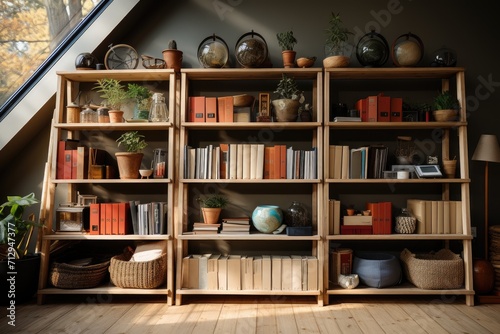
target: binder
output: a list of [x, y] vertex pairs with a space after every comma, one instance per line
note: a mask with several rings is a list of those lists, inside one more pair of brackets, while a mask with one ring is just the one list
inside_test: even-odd
[[403, 102], [402, 98], [396, 98], [392, 97], [391, 100], [390, 117], [390, 121], [393, 122], [402, 122], [402, 106]]
[[379, 94], [377, 100], [377, 121], [380, 122], [390, 122], [391, 118], [390, 119], [391, 103], [391, 98], [388, 96], [384, 96], [383, 94]]

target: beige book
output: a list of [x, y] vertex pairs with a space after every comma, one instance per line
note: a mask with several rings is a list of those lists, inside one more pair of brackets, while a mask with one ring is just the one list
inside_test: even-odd
[[188, 284], [188, 288], [193, 289], [198, 289], [199, 287], [199, 261], [201, 257], [202, 256], [198, 254], [194, 254], [189, 257], [189, 265]]
[[227, 290], [227, 264], [228, 256], [222, 255], [221, 256], [218, 261], [218, 290]]
[[341, 210], [340, 205], [341, 207], [341, 202], [338, 200], [334, 200], [333, 222], [334, 226], [334, 233], [335, 235], [339, 235], [340, 233], [340, 227], [341, 223], [340, 220]]
[[199, 261], [199, 289], [207, 289], [208, 287], [208, 259], [210, 258], [211, 254], [204, 254], [200, 256]]
[[438, 225], [438, 201], [431, 201], [431, 214], [432, 218], [431, 223], [431, 229], [430, 233], [435, 234], [437, 234], [439, 230]]
[[253, 289], [256, 290], [261, 290], [263, 289], [262, 284], [262, 267], [263, 257], [261, 256], [254, 256], [253, 261]]
[[438, 224], [438, 228], [437, 233], [440, 234], [444, 234], [444, 224], [445, 226], [444, 217], [444, 201], [440, 200], [442, 201], [437, 201], [437, 210], [438, 210], [437, 214]]
[[236, 178], [239, 179], [243, 179], [243, 167], [242, 169], [244, 162], [244, 144], [237, 144], [237, 172], [236, 170], [237, 175]]
[[349, 160], [350, 153], [349, 146], [342, 146], [342, 160], [341, 175], [341, 179], [348, 179], [349, 177], [349, 172], [350, 158]]
[[463, 220], [462, 207], [462, 203], [461, 201], [457, 201], [456, 206], [456, 233], [458, 234], [462, 234], [464, 233], [463, 226]]
[[181, 283], [182, 288], [188, 288], [189, 286], [189, 261], [190, 255], [186, 256], [182, 259], [182, 275], [181, 273], [182, 279], [182, 285]]
[[242, 290], [252, 290], [253, 288], [253, 257], [251, 256], [242, 256], [241, 263], [242, 277]]
[[250, 179], [256, 179], [257, 164], [258, 146], [257, 144], [251, 144], [250, 149], [251, 149], [250, 154]]
[[342, 175], [342, 146], [338, 145], [334, 145], [335, 154], [334, 155], [335, 160], [334, 161], [334, 171], [333, 178], [336, 179], [341, 179]]
[[308, 290], [311, 291], [318, 290], [318, 260], [316, 257], [312, 256], [307, 256], [307, 274]]
[[292, 261], [290, 256], [282, 256], [281, 271], [282, 269], [282, 285], [281, 289], [284, 290], [292, 290]]
[[207, 265], [207, 289], [212, 290], [217, 290], [219, 289], [218, 284], [218, 265], [219, 259], [221, 255], [219, 254], [213, 254], [208, 258]]
[[243, 173], [242, 174], [243, 179], [250, 179], [250, 174], [251, 160], [250, 153], [251, 149], [251, 145], [249, 144], [243, 144], [243, 164], [242, 169]]
[[291, 290], [297, 291], [301, 291], [302, 289], [302, 257], [297, 255], [292, 255], [291, 258]]
[[241, 255], [229, 255], [227, 262], [227, 290], [241, 290]]
[[334, 218], [333, 219], [334, 212], [334, 200], [330, 199], [329, 198], [328, 205], [328, 234], [334, 234], [334, 222], [333, 224]]
[[238, 166], [237, 163], [238, 149], [238, 145], [236, 144], [229, 144], [229, 178], [232, 179], [236, 179], [237, 177], [237, 170]]
[[432, 234], [432, 201], [427, 200], [426, 202], [425, 200], [425, 233], [428, 234]]
[[265, 290], [271, 290], [272, 288], [272, 260], [270, 255], [262, 255], [262, 289]]
[[444, 220], [443, 233], [446, 234], [450, 234], [451, 229], [450, 227], [451, 223], [450, 218], [450, 201], [443, 201], [443, 222]]
[[308, 271], [307, 260], [307, 256], [302, 256], [301, 259], [301, 269], [302, 273], [301, 275], [302, 279], [301, 290], [303, 291], [307, 291], [308, 289]]
[[410, 212], [416, 219], [416, 233], [419, 234], [425, 234], [425, 202], [424, 200], [416, 199], [408, 199], [407, 202], [407, 207]]
[[457, 201], [449, 201], [449, 216], [450, 216], [449, 220], [450, 228], [450, 234], [456, 234], [456, 211]]
[[272, 272], [271, 276], [272, 284], [272, 290], [281, 290], [282, 288], [282, 260], [281, 256], [276, 255], [272, 255], [271, 258], [272, 264], [271, 268]]
[[255, 173], [256, 179], [263, 179], [264, 171], [264, 144], [257, 144], [257, 154], [256, 165], [255, 169], [256, 169]]
[[335, 172], [335, 145], [330, 145], [329, 148], [329, 156], [328, 163], [329, 163], [328, 167], [329, 175], [328, 173], [328, 178], [334, 178]]

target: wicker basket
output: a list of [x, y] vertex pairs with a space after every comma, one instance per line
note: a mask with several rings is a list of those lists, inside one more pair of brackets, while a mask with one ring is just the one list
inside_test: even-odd
[[125, 253], [112, 258], [109, 269], [111, 282], [118, 287], [127, 288], [139, 288], [148, 289], [157, 288], [165, 282], [166, 278], [167, 257], [165, 253], [159, 258], [151, 261], [137, 262], [129, 261], [133, 253]]
[[95, 287], [101, 284], [107, 276], [110, 263], [110, 260], [96, 264], [84, 266], [53, 262], [50, 273], [50, 281], [52, 285], [58, 288], [69, 289], [82, 289]]
[[417, 287], [424, 289], [451, 289], [462, 288], [464, 281], [464, 263], [460, 256], [447, 249], [443, 249], [433, 254], [413, 254], [408, 249], [404, 249], [400, 255], [405, 273], [408, 280]]

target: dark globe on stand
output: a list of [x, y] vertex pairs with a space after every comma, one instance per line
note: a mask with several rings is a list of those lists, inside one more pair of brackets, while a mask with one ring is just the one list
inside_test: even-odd
[[383, 36], [379, 34], [374, 31], [372, 31], [361, 38], [357, 45], [356, 50], [356, 55], [358, 60], [360, 64], [366, 67], [379, 67], [384, 65], [388, 59], [389, 55], [389, 47], [387, 42]]

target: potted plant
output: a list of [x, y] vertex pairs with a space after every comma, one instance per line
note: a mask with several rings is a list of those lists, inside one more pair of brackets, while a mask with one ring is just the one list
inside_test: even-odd
[[144, 153], [141, 152], [147, 145], [143, 135], [141, 135], [136, 131], [130, 131], [122, 134], [116, 141], [119, 148], [122, 144], [125, 148], [126, 152], [116, 152], [115, 155], [117, 159], [119, 174], [121, 179], [137, 179], [139, 176], [139, 171]]
[[149, 112], [151, 104], [152, 99], [152, 92], [145, 86], [133, 83], [129, 83], [127, 93], [128, 97], [135, 100], [136, 104], [134, 110], [134, 119], [143, 119], [147, 120], [149, 116]]
[[38, 286], [38, 280], [40, 264], [40, 256], [37, 254], [29, 254], [28, 249], [35, 228], [42, 226], [34, 221], [34, 216], [32, 213], [27, 219], [23, 218], [27, 207], [40, 202], [35, 197], [34, 192], [24, 196], [8, 196], [7, 201], [0, 206], [0, 268], [1, 290], [3, 294], [1, 301], [4, 306], [9, 303], [7, 290], [9, 291], [8, 285], [11, 283], [9, 279], [13, 275], [8, 273], [16, 272], [15, 279], [15, 304], [29, 300], [36, 293]]
[[277, 38], [279, 46], [282, 48], [282, 55], [284, 66], [285, 68], [289, 68], [294, 67], [296, 53], [293, 49], [297, 41], [293, 34], [293, 31], [285, 31], [287, 32], [277, 33]]
[[340, 14], [336, 14], [332, 12], [329, 22], [329, 26], [326, 31], [327, 39], [326, 37], [325, 51], [326, 57], [323, 61], [323, 65], [325, 68], [338, 67], [347, 67], [350, 62], [350, 57], [353, 47], [348, 42], [349, 36], [353, 34], [344, 25], [340, 17]]
[[220, 194], [209, 194], [198, 199], [201, 205], [201, 209], [203, 217], [204, 222], [207, 224], [217, 224], [222, 209], [226, 207], [230, 202], [227, 197]]
[[296, 82], [293, 78], [283, 74], [274, 93], [277, 94], [279, 98], [272, 101], [275, 111], [278, 122], [287, 122], [296, 121], [301, 103], [305, 102], [304, 101], [304, 97], [302, 91], [299, 90]]
[[173, 69], [177, 72], [180, 71], [181, 66], [183, 57], [183, 52], [179, 50], [177, 50], [177, 45], [175, 40], [170, 40], [172, 41], [169, 41], [167, 49], [163, 50], [162, 52], [164, 60], [166, 64], [166, 67], [169, 68]]
[[433, 114], [436, 121], [452, 121], [456, 120], [457, 115], [460, 104], [457, 98], [448, 91], [443, 91], [437, 95], [434, 99], [434, 110]]
[[97, 80], [97, 85], [94, 89], [101, 93], [100, 97], [106, 100], [106, 105], [110, 108], [109, 113], [110, 118], [110, 122], [114, 123], [123, 121], [123, 112], [124, 111], [120, 110], [122, 105], [129, 97], [124, 87], [119, 80], [115, 79], [106, 78]]

